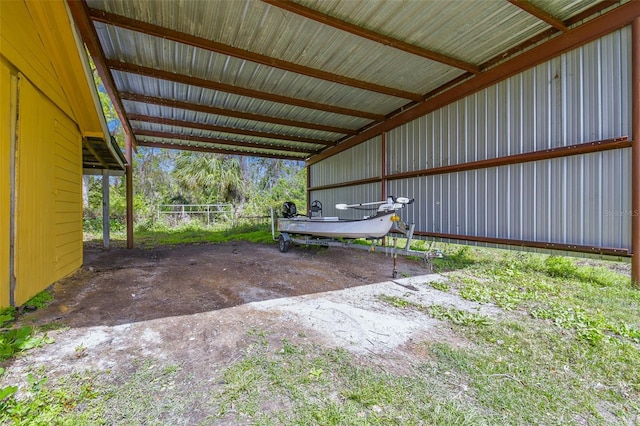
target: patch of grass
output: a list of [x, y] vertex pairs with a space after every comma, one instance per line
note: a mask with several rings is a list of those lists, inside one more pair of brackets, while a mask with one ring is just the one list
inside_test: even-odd
[[41, 309], [47, 307], [53, 300], [53, 296], [50, 290], [45, 290], [30, 298], [24, 305], [25, 309], [32, 310]]
[[476, 262], [473, 256], [471, 248], [468, 246], [461, 246], [458, 250], [451, 254], [445, 253], [443, 258], [436, 258], [432, 259], [435, 271], [440, 272], [461, 269], [468, 267]]
[[435, 289], [445, 292], [449, 292], [451, 288], [449, 284], [450, 283], [437, 281], [431, 281], [433, 282], [429, 282], [429, 285]]
[[325, 349], [315, 345], [299, 345], [293, 350], [275, 350], [267, 345], [252, 346], [245, 358], [231, 366], [224, 372], [225, 382], [222, 394], [223, 403], [218, 418], [222, 423], [240, 421], [252, 424], [305, 425], [336, 425], [441, 424], [475, 424], [478, 419], [477, 412], [451, 400], [433, 395], [433, 389], [442, 387], [441, 379], [416, 372], [406, 375], [399, 375], [359, 366], [350, 354], [341, 349]]
[[97, 397], [94, 387], [93, 377], [89, 375], [73, 375], [51, 385], [47, 376], [41, 370], [27, 376], [28, 388], [23, 391], [21, 396], [17, 397], [18, 387], [14, 386], [0, 392], [0, 424], [32, 424], [36, 425], [55, 424], [107, 424], [100, 417], [92, 416], [89, 412], [82, 413], [76, 412], [80, 406]]
[[490, 423], [503, 424], [571, 424], [578, 423], [601, 424], [611, 423], [613, 418], [623, 423], [640, 415], [637, 392], [639, 383], [635, 370], [640, 366], [640, 353], [632, 344], [615, 341], [610, 341], [594, 346], [578, 337], [561, 333], [541, 323], [525, 326], [521, 323], [506, 321], [479, 327], [466, 327], [458, 329], [470, 340], [484, 349], [480, 351], [457, 348], [442, 344], [435, 344], [430, 347], [430, 352], [436, 356], [439, 368], [452, 371], [466, 377], [477, 398], [477, 403], [493, 414]]
[[412, 309], [427, 314], [433, 318], [459, 325], [468, 325], [472, 324], [479, 325], [485, 325], [490, 323], [489, 318], [483, 315], [478, 314], [456, 309], [452, 307], [446, 307], [434, 304], [435, 305], [426, 306], [418, 303], [412, 302], [404, 298], [382, 294], [379, 297], [380, 300], [394, 307], [405, 309]]
[[232, 241], [245, 241], [253, 243], [271, 244], [274, 243], [269, 225], [261, 224], [256, 225], [243, 225], [235, 227], [222, 229], [214, 229], [195, 225], [173, 229], [162, 228], [141, 230], [135, 234], [137, 244], [147, 247], [155, 247], [165, 245], [190, 244], [193, 243], [224, 243]]

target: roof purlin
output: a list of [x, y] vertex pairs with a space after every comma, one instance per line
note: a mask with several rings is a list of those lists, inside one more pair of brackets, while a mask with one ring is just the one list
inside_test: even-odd
[[157, 148], [168, 149], [175, 149], [211, 153], [231, 155], [250, 155], [258, 157], [303, 161], [306, 159], [300, 156], [288, 155], [273, 154], [257, 152], [248, 152], [229, 150], [225, 150], [214, 148], [201, 147], [201, 146], [184, 145], [177, 143], [149, 142], [142, 140], [138, 142], [140, 146]]
[[135, 134], [143, 136], [148, 136], [152, 137], [173, 139], [223, 145], [269, 150], [296, 152], [310, 155], [319, 151], [317, 150], [307, 149], [278, 145], [272, 145], [255, 143], [205, 137], [206, 136], [187, 135], [182, 133], [172, 132], [167, 132], [144, 130], [138, 130], [134, 129]]
[[358, 26], [326, 14], [317, 11], [289, 0], [261, 0], [271, 5], [333, 27], [393, 48], [397, 49], [441, 63], [457, 68], [474, 73], [480, 73], [480, 68], [473, 64], [420, 47], [375, 32]]
[[174, 126], [192, 128], [203, 130], [212, 131], [267, 138], [272, 139], [292, 141], [297, 142], [317, 144], [330, 146], [335, 145], [335, 142], [310, 138], [258, 131], [238, 128], [221, 126], [198, 122], [185, 121], [151, 116], [140, 114], [129, 114], [129, 119], [135, 121], [169, 125]]
[[419, 94], [355, 79], [312, 68], [260, 54], [237, 48], [153, 24], [100, 10], [89, 8], [89, 14], [93, 20], [153, 36], [170, 40], [206, 50], [215, 52], [249, 61], [316, 78], [357, 88], [396, 97], [418, 101], [423, 97]]
[[167, 71], [135, 64], [115, 60], [107, 59], [106, 64], [110, 69], [185, 84], [239, 95], [254, 98], [290, 105], [312, 109], [374, 120], [380, 120], [385, 117], [383, 115], [362, 111], [296, 98], [289, 97], [275, 94], [212, 81], [206, 79], [179, 74]]
[[238, 118], [262, 122], [279, 124], [294, 127], [310, 129], [342, 134], [353, 135], [357, 134], [357, 130], [323, 125], [262, 115], [233, 110], [229, 110], [205, 105], [156, 97], [128, 92], [118, 92], [121, 99], [126, 100], [163, 106], [188, 110], [205, 113]]
[[527, 0], [507, 0], [512, 4], [528, 13], [545, 22], [558, 30], [565, 32], [569, 29], [566, 24], [562, 21], [544, 10], [533, 4]]

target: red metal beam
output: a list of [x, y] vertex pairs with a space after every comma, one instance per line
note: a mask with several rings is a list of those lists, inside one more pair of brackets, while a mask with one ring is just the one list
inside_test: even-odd
[[373, 178], [368, 178], [350, 181], [324, 185], [310, 187], [309, 190], [317, 191], [318, 190], [333, 189], [345, 187], [354, 186], [365, 184], [381, 182], [382, 178], [380, 177], [371, 177]]
[[183, 109], [193, 111], [222, 116], [232, 117], [255, 121], [279, 124], [288, 126], [322, 131], [341, 134], [357, 134], [355, 130], [351, 129], [286, 119], [249, 113], [241, 111], [230, 110], [199, 104], [164, 98], [150, 96], [127, 92], [120, 92], [119, 96], [124, 100]]
[[609, 150], [627, 148], [635, 146], [635, 142], [629, 141], [627, 137], [619, 138], [585, 143], [508, 156], [491, 159], [469, 162], [407, 172], [392, 174], [386, 174], [384, 162], [383, 165], [383, 176], [374, 178], [350, 181], [310, 188], [312, 190], [340, 188], [350, 186], [381, 181], [384, 183], [389, 180], [394, 180], [436, 175], [465, 171], [476, 170], [492, 167], [517, 164], [528, 162], [546, 160]]
[[390, 130], [445, 106], [476, 92], [491, 86], [503, 80], [603, 36], [628, 24], [635, 18], [640, 16], [640, 1], [634, 1], [624, 4], [608, 12], [531, 49], [525, 53], [481, 73], [415, 106], [365, 130], [334, 147], [326, 150], [308, 160], [306, 164], [313, 164], [368, 140], [386, 131]]
[[[126, 111], [119, 97], [117, 88], [110, 71], [106, 63], [106, 58], [97, 34], [93, 25], [88, 16], [88, 9], [84, 0], [66, 0], [74, 21], [90, 53], [97, 71], [101, 78], [106, 91], [113, 103], [114, 108], [117, 114], [126, 134], [131, 135], [131, 127], [126, 115]], [[135, 145], [135, 138], [133, 141]]]
[[387, 174], [386, 151], [386, 138], [387, 132], [383, 132], [381, 135], [381, 144], [380, 148], [381, 152], [381, 199], [386, 201]]
[[603, 255], [628, 257], [629, 253], [627, 249], [621, 248], [599, 247], [559, 243], [521, 240], [508, 239], [488, 237], [442, 233], [419, 231], [415, 231], [414, 235], [443, 239], [487, 243], [491, 244], [538, 248], [542, 249], [589, 253]]
[[328, 15], [322, 13], [289, 0], [262, 0], [269, 4], [318, 22], [373, 41], [397, 49], [454, 67], [474, 73], [480, 73], [480, 68], [473, 64], [448, 56], [380, 34]]
[[151, 123], [196, 129], [249, 136], [280, 140], [281, 141], [289, 141], [298, 142], [331, 146], [335, 144], [334, 142], [310, 138], [266, 132], [230, 127], [214, 125], [198, 122], [185, 121], [145, 115], [139, 114], [129, 114], [129, 120], [134, 121]]
[[304, 75], [323, 80], [391, 96], [418, 101], [423, 99], [421, 95], [395, 88], [384, 86], [339, 75], [271, 57], [226, 45], [221, 43], [173, 30], [165, 27], [96, 9], [89, 9], [90, 17], [94, 20], [161, 38], [193, 46], [202, 49], [215, 52], [291, 72]]
[[561, 20], [552, 15], [544, 10], [533, 4], [527, 0], [508, 0], [509, 2], [528, 13], [545, 22], [558, 30], [565, 32], [569, 29], [566, 24]]
[[296, 98], [250, 89], [217, 82], [205, 79], [171, 72], [116, 60], [107, 60], [106, 63], [110, 69], [145, 76], [209, 89], [274, 102], [322, 111], [376, 120], [382, 120], [384, 116], [379, 114], [347, 108]]
[[473, 170], [517, 164], [528, 162], [545, 160], [616, 149], [632, 147], [634, 143], [629, 141], [627, 137], [618, 138], [600, 141], [596, 141], [550, 149], [483, 160], [413, 171], [387, 175], [386, 180], [392, 180], [405, 179], [410, 178]]
[[316, 151], [300, 148], [287, 146], [245, 142], [191, 135], [174, 132], [167, 132], [144, 130], [134, 130], [136, 135], [170, 139], [185, 141], [189, 141], [200, 142], [210, 144], [234, 146], [255, 149], [260, 149], [282, 151], [303, 153], [307, 155]]
[[631, 229], [631, 246], [632, 258], [631, 279], [633, 284], [640, 289], [640, 144], [640, 38], [640, 18], [635, 18], [632, 24], [632, 133], [635, 140], [632, 149], [631, 190], [632, 194]]
[[221, 154], [230, 155], [240, 155], [256, 157], [270, 158], [291, 160], [304, 161], [303, 157], [292, 156], [272, 154], [229, 150], [225, 150], [196, 146], [155, 142], [150, 142], [142, 140], [139, 142], [139, 146], [156, 148], [167, 149], [183, 150], [200, 152]]
[[126, 222], [127, 244], [127, 249], [132, 249], [134, 245], [133, 224], [134, 226], [133, 207], [133, 165], [132, 140], [133, 136], [130, 134], [125, 134], [125, 146], [126, 164], [125, 168], [126, 178]]

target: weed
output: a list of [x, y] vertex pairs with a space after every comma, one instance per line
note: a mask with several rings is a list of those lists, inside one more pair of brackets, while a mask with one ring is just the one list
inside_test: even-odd
[[16, 329], [0, 330], [0, 361], [8, 359], [17, 353], [47, 344], [54, 343], [53, 339], [45, 334], [41, 336], [35, 335], [33, 327], [28, 326], [24, 326]]
[[24, 307], [29, 310], [41, 309], [47, 307], [53, 300], [53, 296], [49, 290], [44, 290], [34, 296], [25, 303]]
[[449, 292], [451, 288], [449, 284], [450, 283], [437, 281], [431, 281], [433, 282], [429, 282], [429, 285], [435, 289], [445, 292]]
[[575, 278], [578, 269], [571, 260], [567, 258], [558, 256], [551, 256], [546, 259], [544, 263], [546, 272], [549, 276], [559, 278]]
[[471, 248], [468, 246], [463, 246], [451, 255], [446, 255], [442, 258], [436, 258], [432, 260], [434, 267], [437, 272], [452, 270], [463, 269], [472, 265], [476, 262], [471, 256]]
[[[29, 374], [26, 379], [28, 384], [27, 392], [16, 398], [18, 389], [14, 386], [0, 390], [0, 395], [4, 394], [4, 398], [0, 398], [0, 424], [82, 424], [95, 423], [88, 414], [75, 413], [76, 408], [81, 404], [96, 398], [97, 394], [94, 390], [93, 376], [72, 376], [60, 382], [51, 385], [47, 376], [41, 371]], [[63, 417], [67, 421], [62, 421]]]
[[490, 323], [489, 317], [449, 307], [445, 307], [440, 305], [435, 305], [425, 306], [421, 304], [409, 301], [403, 298], [383, 294], [379, 296], [380, 300], [392, 306], [404, 309], [409, 308], [427, 314], [433, 318], [459, 325], [485, 325]]
[[8, 324], [9, 323], [14, 321], [16, 317], [17, 313], [16, 309], [13, 307], [6, 307], [8, 308], [4, 308], [0, 309], [0, 328], [7, 326]]

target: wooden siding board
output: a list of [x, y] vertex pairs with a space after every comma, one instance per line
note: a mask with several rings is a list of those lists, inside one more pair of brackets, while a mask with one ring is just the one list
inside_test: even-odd
[[10, 165], [11, 161], [10, 136], [11, 122], [12, 120], [10, 106], [11, 80], [11, 73], [9, 68], [4, 62], [0, 60], [0, 91], [3, 95], [0, 98], [0, 210], [0, 308], [9, 306], [10, 302], [10, 258], [9, 254], [10, 246], [10, 188], [11, 184]]
[[61, 107], [67, 115], [72, 116], [72, 112], [64, 92], [57, 78], [56, 73], [49, 59], [48, 52], [41, 41], [37, 27], [34, 23], [25, 3], [20, 1], [1, 1], [0, 6], [2, 12], [0, 16], [0, 53], [40, 90]]
[[[71, 120], [27, 80], [22, 79], [20, 89], [20, 118], [19, 122], [17, 204], [19, 211], [18, 216], [16, 242], [16, 304], [21, 305], [34, 295], [43, 290], [57, 280], [76, 270], [82, 263], [81, 135]], [[66, 131], [57, 131], [63, 127]]]
[[45, 143], [46, 129], [51, 127], [53, 111], [44, 97], [28, 80], [22, 77], [19, 82], [19, 111], [16, 174], [16, 229], [15, 256], [16, 280], [15, 303], [19, 306], [52, 283], [55, 257], [54, 248], [54, 239], [51, 233], [53, 222], [50, 212], [54, 211], [53, 193], [55, 189], [53, 178], [53, 165], [50, 160], [53, 156], [53, 145]]

